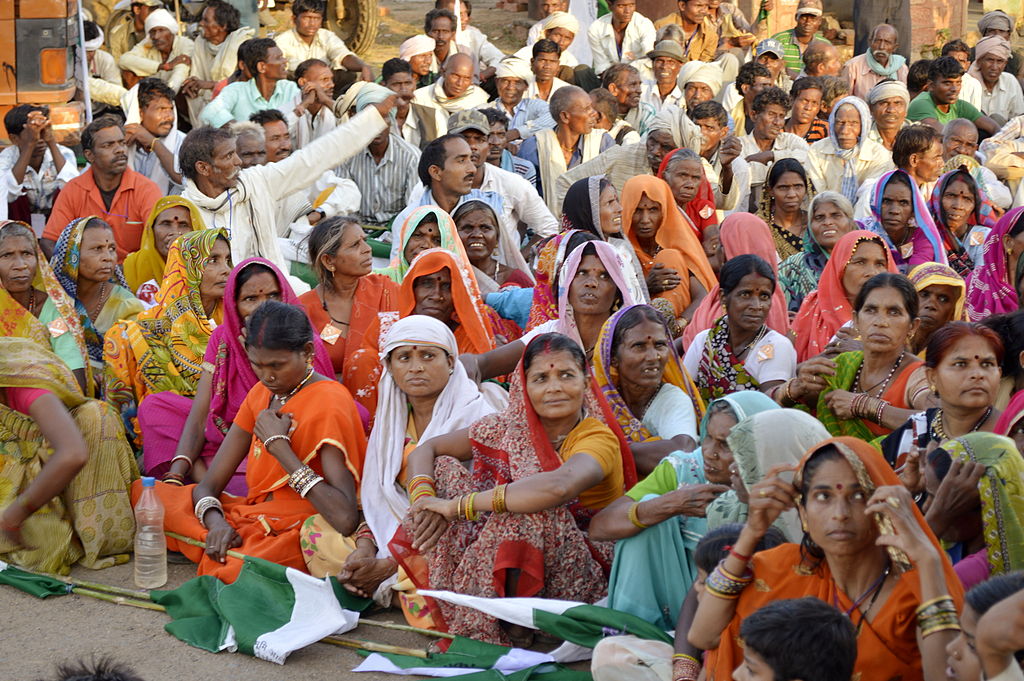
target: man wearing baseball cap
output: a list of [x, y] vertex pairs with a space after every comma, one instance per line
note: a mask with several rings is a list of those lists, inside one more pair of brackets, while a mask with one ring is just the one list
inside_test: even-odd
[[643, 83], [641, 94], [641, 103], [648, 103], [655, 111], [659, 111], [665, 106], [674, 105], [678, 106], [683, 100], [683, 93], [678, 84], [678, 77], [684, 62], [682, 47], [674, 40], [664, 40], [657, 43], [654, 48], [647, 55], [652, 61], [654, 80], [648, 80]]
[[753, 54], [754, 60], [766, 66], [772, 74], [774, 85], [788, 92], [793, 82], [786, 70], [785, 58], [786, 54], [784, 46], [777, 40], [768, 38], [759, 42], [754, 49]]
[[[471, 159], [476, 169], [471, 189], [502, 197], [502, 225], [512, 243], [519, 243], [513, 236], [517, 225], [521, 222], [535, 233], [547, 237], [558, 232], [559, 224], [532, 184], [515, 173], [504, 170], [487, 162], [489, 151], [490, 124], [486, 115], [477, 110], [467, 110], [452, 115], [448, 121], [449, 134], [458, 134], [465, 138], [471, 149]], [[517, 264], [505, 262], [509, 267]]]
[[784, 59], [786, 66], [794, 77], [803, 69], [802, 55], [805, 49], [814, 40], [827, 40], [819, 31], [822, 22], [823, 8], [821, 0], [800, 0], [795, 15], [796, 27], [773, 35], [772, 39], [779, 41], [783, 46], [785, 53]]

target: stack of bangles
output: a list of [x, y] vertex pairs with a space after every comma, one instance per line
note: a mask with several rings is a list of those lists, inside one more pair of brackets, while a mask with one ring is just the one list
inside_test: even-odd
[[468, 494], [460, 496], [458, 500], [458, 510], [457, 515], [459, 520], [469, 521], [471, 522], [477, 520], [479, 516], [474, 509], [474, 502], [478, 492], [473, 492]]
[[796, 398], [791, 395], [791, 385], [797, 379], [793, 378], [788, 380], [774, 389], [771, 396], [774, 399], [781, 404], [787, 403], [796, 404], [797, 402]]
[[368, 539], [376, 545], [373, 534], [367, 523], [363, 520], [357, 528], [354, 536], [355, 536], [356, 541], [363, 538]]
[[202, 497], [195, 505], [194, 514], [203, 527], [208, 527], [205, 525], [204, 518], [205, 514], [210, 510], [216, 508], [223, 514], [222, 504], [218, 498], [211, 496]]
[[741, 578], [731, 574], [724, 567], [724, 558], [705, 580], [705, 588], [707, 592], [716, 597], [728, 600], [736, 600], [742, 592], [753, 580], [753, 574], [749, 569]]
[[418, 499], [425, 496], [436, 497], [436, 491], [434, 485], [434, 481], [430, 476], [424, 475], [416, 475], [410, 481], [408, 485], [408, 493], [410, 505], [414, 505]]
[[297, 469], [289, 475], [288, 485], [303, 498], [318, 484], [325, 479], [316, 473], [310, 466], [304, 465]]
[[859, 393], [854, 396], [851, 406], [851, 410], [855, 416], [873, 421], [880, 425], [884, 409], [890, 405], [887, 401], [877, 397], [873, 397], [867, 393]]
[[[185, 486], [185, 474], [179, 474], [168, 471], [161, 479], [165, 483], [181, 486]], [[176, 455], [170, 460], [170, 465], [172, 468], [176, 461], [182, 460], [188, 464], [188, 468], [186, 470], [186, 474], [189, 472], [194, 464], [193, 460], [189, 457], [185, 455]]]
[[954, 600], [948, 595], [944, 595], [922, 603], [916, 611], [917, 626], [920, 630], [922, 638], [941, 631], [960, 631], [960, 626]]
[[683, 653], [675, 653], [673, 656], [673, 673], [672, 677], [673, 681], [696, 681], [699, 677], [701, 669], [701, 664], [699, 660], [691, 655]]

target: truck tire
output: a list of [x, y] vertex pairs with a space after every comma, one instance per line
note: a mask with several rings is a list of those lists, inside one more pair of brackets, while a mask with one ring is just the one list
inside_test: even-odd
[[[376, 39], [379, 25], [379, 16], [377, 4], [377, 0], [329, 0], [327, 12], [328, 27], [342, 38], [349, 49], [358, 54], [363, 54], [373, 45]], [[342, 7], [338, 8], [338, 3], [342, 3]]]

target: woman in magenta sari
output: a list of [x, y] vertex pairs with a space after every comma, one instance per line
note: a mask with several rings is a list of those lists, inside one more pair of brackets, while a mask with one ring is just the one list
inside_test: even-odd
[[[211, 334], [203, 360], [202, 371], [194, 400], [171, 393], [161, 393], [149, 396], [146, 401], [158, 400], [156, 404], [147, 404], [147, 437], [143, 457], [144, 470], [170, 484], [188, 484], [201, 481], [210, 462], [231, 426], [237, 412], [249, 391], [258, 382], [243, 347], [242, 331], [246, 318], [266, 300], [278, 300], [294, 305], [300, 305], [285, 276], [268, 259], [250, 258], [235, 266], [225, 286], [223, 321]], [[330, 360], [318, 335], [314, 334], [315, 353], [314, 368], [322, 375], [333, 375]], [[229, 493], [242, 496], [246, 493], [244, 461], [225, 490]], [[148, 438], [150, 432], [162, 433], [161, 437]]]
[[1024, 263], [1020, 256], [1024, 249], [1024, 207], [1018, 207], [1004, 214], [986, 238], [984, 245], [983, 265], [967, 276], [967, 316], [970, 321], [980, 321], [992, 315], [1012, 312], [1020, 307], [1019, 296], [1021, 273]]

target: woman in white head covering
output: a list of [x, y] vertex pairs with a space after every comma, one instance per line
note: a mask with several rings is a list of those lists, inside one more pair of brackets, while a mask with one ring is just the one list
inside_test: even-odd
[[421, 441], [470, 426], [481, 418], [505, 408], [489, 391], [486, 398], [478, 385], [470, 379], [458, 357], [458, 345], [450, 329], [435, 319], [421, 315], [411, 315], [396, 322], [386, 334], [381, 349], [381, 360], [384, 370], [379, 383], [376, 419], [369, 439], [360, 490], [366, 529], [360, 528], [354, 541], [337, 533], [318, 515], [307, 520], [302, 529], [302, 547], [310, 573], [317, 577], [336, 576], [349, 589], [388, 605], [399, 578], [388, 545], [410, 508], [405, 487], [405, 458]]

